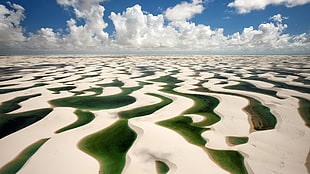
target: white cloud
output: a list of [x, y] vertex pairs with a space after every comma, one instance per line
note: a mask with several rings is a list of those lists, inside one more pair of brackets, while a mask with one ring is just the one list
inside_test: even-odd
[[177, 5], [171, 8], [168, 8], [165, 12], [165, 16], [168, 20], [173, 21], [183, 21], [188, 20], [195, 16], [196, 14], [200, 14], [204, 10], [204, 6], [202, 4], [202, 0], [193, 0], [192, 3], [184, 2], [180, 3], [182, 4], [177, 4]]
[[[23, 28], [19, 25], [24, 16], [24, 9], [20, 6], [15, 4], [11, 4], [11, 11], [4, 6], [0, 5], [0, 26], [0, 45], [5, 45], [12, 48], [18, 48], [22, 50], [35, 51], [41, 50], [61, 52], [68, 51], [102, 52], [104, 51], [117, 52], [118, 50], [127, 51], [180, 51], [184, 52], [189, 51], [197, 51], [207, 53], [239, 53], [243, 54], [250, 53], [309, 53], [310, 47], [310, 35], [305, 33], [295, 36], [283, 33], [288, 26], [282, 21], [287, 18], [277, 14], [269, 18], [270, 22], [261, 24], [256, 27], [245, 27], [241, 33], [237, 32], [230, 35], [224, 35], [224, 28], [214, 28], [208, 25], [198, 24], [189, 21], [194, 15], [200, 13], [203, 9], [201, 0], [193, 0], [191, 4], [183, 2], [173, 7], [168, 9], [162, 14], [154, 15], [143, 11], [141, 5], [136, 5], [127, 9], [121, 13], [114, 13], [113, 11], [109, 17], [116, 29], [110, 38], [104, 30], [107, 25], [103, 19], [104, 11], [104, 7], [98, 3], [103, 0], [58, 0], [57, 2], [62, 5], [71, 8], [78, 19], [68, 19], [66, 32], [61, 31], [57, 32], [52, 28], [42, 28], [36, 33], [29, 33], [28, 37], [23, 36]], [[181, 9], [187, 9], [188, 5], [198, 9], [192, 11], [186, 10], [185, 14], [178, 17], [173, 17], [173, 15], [178, 14]], [[76, 20], [81, 20], [85, 22], [83, 25], [77, 25]], [[168, 13], [169, 9], [173, 11]], [[1, 48], [0, 52], [5, 49]]]
[[35, 34], [30, 33], [30, 36], [27, 43], [28, 47], [37, 48], [54, 48], [59, 46], [60, 44], [61, 39], [60, 37], [60, 33], [55, 33], [52, 28], [42, 28]]
[[242, 33], [237, 32], [231, 35], [225, 36], [223, 28], [212, 29], [211, 26], [197, 24], [183, 20], [170, 21], [168, 25], [164, 25], [164, 20], [163, 15], [154, 16], [151, 14], [144, 14], [140, 5], [136, 5], [133, 7], [129, 8], [121, 14], [112, 13], [110, 17], [115, 27], [115, 30], [113, 43], [122, 49], [133, 48], [166, 48], [166, 50], [206, 51], [214, 52], [221, 52], [237, 50], [250, 50], [254, 51], [259, 50], [282, 49], [286, 47], [291, 47], [296, 46], [295, 42], [301, 43], [305, 43], [304, 35], [297, 39], [292, 36], [283, 33], [288, 26], [286, 24], [282, 24], [282, 20], [286, 18], [279, 14], [275, 15], [269, 18], [277, 23], [270, 22], [261, 24], [255, 29], [253, 26], [244, 28]]
[[229, 2], [228, 7], [233, 7], [237, 9], [238, 13], [248, 13], [252, 11], [253, 10], [261, 10], [265, 9], [266, 6], [271, 5], [284, 5], [287, 7], [292, 7], [300, 5], [303, 5], [307, 3], [310, 3], [310, 0], [233, 0], [235, 1], [230, 3]]
[[0, 43], [2, 46], [7, 45], [15, 45], [17, 41], [18, 42], [23, 41], [26, 39], [23, 34], [23, 29], [20, 25], [20, 23], [24, 18], [24, 9], [22, 6], [15, 4], [8, 3], [9, 5], [12, 9], [10, 10], [3, 5], [0, 4]]
[[75, 9], [84, 10], [89, 10], [94, 5], [98, 5], [100, 1], [101, 2], [105, 1], [103, 0], [57, 0], [57, 3], [61, 5], [67, 6], [71, 6]]
[[85, 21], [85, 25], [77, 26], [75, 20], [73, 19], [68, 20], [67, 22], [69, 34], [64, 37], [64, 39], [69, 45], [74, 47], [77, 46], [90, 46], [92, 47], [104, 42], [108, 41], [108, 33], [104, 32], [104, 29], [108, 26], [103, 19], [105, 9], [102, 5], [98, 4], [104, 0], [57, 0], [58, 4], [66, 6], [70, 6], [72, 7], [77, 18], [83, 19]]
[[285, 19], [289, 19], [286, 17], [282, 17], [282, 15], [281, 14], [277, 14], [269, 18], [271, 20], [274, 20], [272, 21], [283, 23], [281, 22]]
[[291, 38], [291, 36], [282, 33], [285, 28], [287, 28], [287, 25], [283, 24], [265, 23], [259, 25], [257, 30], [253, 28], [255, 27], [244, 28], [242, 33], [241, 34], [237, 33], [234, 33], [231, 37], [230, 35], [230, 40], [229, 44], [243, 46], [249, 48], [259, 47], [272, 48], [282, 48], [290, 44], [289, 42]]
[[163, 15], [154, 16], [151, 14], [144, 14], [142, 10], [140, 5], [136, 5], [126, 9], [126, 11], [121, 14], [119, 13], [117, 14], [113, 12], [111, 13], [110, 17], [115, 27], [115, 38], [114, 43], [121, 45], [136, 47], [170, 47], [175, 46], [176, 36], [176, 31], [172, 27], [168, 26], [164, 26], [164, 19]]

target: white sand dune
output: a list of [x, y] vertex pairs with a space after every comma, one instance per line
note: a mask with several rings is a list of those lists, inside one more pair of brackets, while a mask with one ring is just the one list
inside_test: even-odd
[[[285, 57], [286, 61], [291, 59], [292, 65], [289, 70], [299, 72], [285, 78], [277, 77], [278, 72], [272, 72], [271, 62], [277, 62], [276, 68], [287, 69], [281, 63], [282, 59], [278, 56], [253, 57], [223, 56], [163, 56], [150, 56], [119, 58], [115, 59], [89, 56], [70, 56], [49, 56], [45, 58], [26, 56], [17, 56], [9, 57], [0, 62], [1, 67], [18, 67], [22, 68], [31, 67], [27, 70], [21, 70], [8, 77], [23, 75], [24, 77], [7, 81], [0, 81], [0, 85], [18, 84], [1, 88], [5, 89], [31, 86], [37, 83], [45, 82], [49, 85], [7, 93], [0, 94], [0, 103], [7, 101], [19, 96], [38, 94], [42, 95], [19, 103], [22, 107], [9, 113], [18, 113], [32, 110], [52, 107], [47, 101], [71, 96], [75, 94], [68, 91], [61, 91], [59, 95], [47, 89], [69, 85], [77, 87], [72, 91], [82, 91], [95, 87], [99, 84], [111, 83], [116, 79], [124, 83], [124, 87], [131, 87], [138, 86], [140, 81], [153, 83], [129, 94], [137, 99], [135, 103], [119, 108], [94, 111], [89, 111], [95, 114], [95, 119], [85, 125], [57, 134], [56, 131], [76, 121], [77, 117], [73, 112], [77, 109], [66, 107], [53, 107], [53, 111], [40, 121], [0, 139], [0, 168], [12, 160], [25, 148], [31, 144], [43, 138], [50, 138], [27, 162], [18, 173], [28, 174], [57, 173], [61, 174], [74, 173], [80, 174], [91, 173], [99, 173], [100, 165], [98, 161], [78, 148], [79, 142], [85, 137], [109, 127], [119, 119], [117, 113], [161, 102], [159, 98], [145, 94], [154, 93], [173, 99], [172, 103], [149, 115], [129, 119], [129, 125], [137, 134], [137, 138], [127, 153], [125, 166], [122, 173], [126, 174], [149, 173], [156, 173], [155, 161], [161, 161], [167, 164], [170, 169], [168, 173], [184, 174], [191, 173], [195, 174], [206, 173], [229, 173], [217, 164], [201, 147], [191, 144], [177, 132], [157, 124], [157, 122], [178, 116], [194, 105], [194, 101], [188, 98], [159, 91], [165, 83], [149, 81], [160, 77], [170, 75], [183, 81], [175, 90], [182, 93], [208, 95], [217, 98], [220, 102], [215, 111], [222, 119], [209, 127], [211, 129], [201, 134], [207, 142], [206, 147], [219, 150], [231, 150], [238, 151], [245, 157], [245, 165], [249, 173], [308, 173], [305, 163], [309, 152], [310, 130], [298, 112], [299, 102], [296, 96], [310, 100], [310, 94], [300, 92], [295, 90], [279, 88], [270, 83], [257, 80], [249, 80], [241, 78], [240, 74], [244, 77], [250, 77], [255, 69], [269, 71], [257, 76], [266, 77], [271, 80], [284, 82], [293, 85], [305, 87], [309, 86], [295, 80], [301, 75], [308, 76], [306, 61], [303, 70], [299, 62], [307, 60], [302, 57]], [[233, 94], [238, 94], [255, 98], [270, 109], [277, 119], [276, 129], [260, 131], [255, 131], [252, 125], [250, 115], [243, 110], [249, 103], [247, 99]], [[277, 90], [277, 95], [285, 99], [276, 98], [268, 95], [240, 90], [226, 89], [222, 87], [238, 84], [238, 81], [244, 81], [252, 84], [261, 89]], [[201, 80], [205, 81], [202, 86], [214, 91], [231, 93], [232, 95], [192, 91]], [[228, 136], [249, 137], [248, 143], [237, 145], [230, 144], [227, 140]], [[107, 96], [121, 93], [121, 87], [103, 87], [103, 93], [99, 96]], [[187, 114], [196, 122], [202, 121], [202, 117], [196, 114]], [[154, 75], [144, 76], [143, 69], [154, 71]], [[47, 77], [35, 80], [31, 80], [33, 76], [45, 75], [49, 73]], [[86, 92], [83, 96], [96, 94], [93, 92]], [[100, 76], [92, 76], [80, 79], [84, 75], [96, 75]], [[54, 77], [64, 77], [55, 81]], [[44, 64], [41, 68], [33, 67]], [[36, 70], [35, 74], [29, 71]], [[217, 75], [223, 76], [218, 79]]]

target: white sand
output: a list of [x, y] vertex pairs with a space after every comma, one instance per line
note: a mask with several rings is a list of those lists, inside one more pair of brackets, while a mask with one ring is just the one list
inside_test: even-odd
[[[78, 87], [73, 91], [78, 91], [88, 89], [96, 84], [111, 83], [114, 79], [118, 79], [125, 83], [125, 87], [137, 86], [139, 81], [144, 81], [170, 74], [171, 71], [179, 69], [180, 73], [173, 76], [185, 81], [177, 90], [181, 92], [210, 95], [219, 99], [220, 103], [214, 110], [222, 118], [219, 122], [210, 126], [211, 130], [204, 132], [201, 136], [207, 140], [206, 147], [221, 150], [235, 150], [244, 155], [247, 169], [251, 173], [308, 173], [305, 164], [309, 150], [310, 130], [300, 116], [298, 112], [298, 100], [291, 96], [299, 96], [310, 100], [310, 95], [291, 90], [275, 88], [272, 84], [259, 81], [241, 79], [226, 72], [218, 72], [223, 76], [228, 77], [228, 84], [216, 84], [227, 79], [212, 79], [215, 73], [205, 71], [195, 74], [196, 69], [207, 69], [204, 65], [221, 69], [239, 67], [243, 69], [236, 69], [245, 77], [251, 68], [270, 68], [268, 61], [279, 57], [268, 57], [256, 64], [244, 67], [244, 63], [257, 61], [256, 57], [246, 57], [242, 59], [231, 57], [211, 56], [207, 58], [199, 56], [176, 60], [172, 60], [167, 57], [158, 57], [150, 56], [148, 61], [142, 57], [135, 58], [131, 57], [124, 59], [120, 58], [116, 60], [90, 56], [92, 59], [76, 58], [65, 58], [61, 60], [69, 65], [63, 68], [46, 67], [39, 70], [43, 73], [50, 71], [52, 76], [65, 77], [65, 78], [53, 81], [47, 81], [50, 85], [0, 95], [0, 103], [21, 96], [39, 93], [43, 95], [20, 103], [21, 108], [11, 113], [16, 113], [36, 109], [51, 107], [48, 103], [49, 100], [75, 95], [72, 93], [63, 91], [59, 94], [54, 94], [45, 88], [61, 87], [65, 81]], [[117, 113], [123, 111], [160, 102], [158, 98], [144, 94], [147, 93], [155, 93], [173, 99], [173, 103], [147, 116], [129, 119], [129, 125], [138, 135], [137, 139], [128, 152], [126, 158], [126, 163], [123, 173], [133, 174], [140, 173], [156, 173], [155, 160], [164, 161], [170, 168], [169, 173], [188, 173], [199, 174], [205, 171], [211, 173], [228, 173], [214, 162], [202, 148], [189, 143], [180, 135], [174, 131], [158, 125], [156, 122], [178, 116], [193, 105], [193, 101], [187, 98], [158, 91], [164, 83], [156, 83], [152, 85], [148, 85], [130, 94], [138, 100], [130, 105], [115, 109], [96, 111], [92, 111], [96, 117], [91, 123], [59, 134], [53, 133], [57, 130], [74, 122], [77, 118], [74, 114], [75, 109], [57, 107], [47, 116], [34, 124], [1, 139], [0, 140], [0, 167], [10, 161], [26, 147], [42, 138], [50, 138], [27, 162], [18, 173], [33, 174], [48, 173], [52, 174], [57, 173], [61, 174], [74, 173], [99, 173], [99, 164], [96, 160], [79, 149], [78, 144], [82, 138], [108, 127], [118, 120]], [[275, 129], [264, 131], [251, 131], [250, 116], [243, 110], [249, 102], [244, 98], [232, 95], [196, 92], [191, 90], [199, 80], [210, 80], [203, 85], [215, 91], [229, 92], [249, 96], [261, 101], [265, 105], [270, 107], [271, 111], [277, 118], [278, 123]], [[288, 97], [285, 99], [279, 99], [266, 95], [244, 91], [223, 89], [222, 87], [239, 83], [231, 80], [240, 80], [249, 82], [260, 88], [277, 90], [279, 96]], [[41, 63], [42, 58], [13, 57], [0, 62], [0, 66], [27, 66]], [[164, 68], [164, 71], [156, 71], [156, 75], [133, 79], [129, 78], [143, 75], [134, 67], [148, 65]], [[9, 88], [31, 86], [34, 82], [24, 80], [30, 80], [34, 74], [27, 74], [25, 77], [0, 83], [1, 84], [20, 84]], [[233, 146], [226, 142], [227, 136], [236, 136], [249, 137], [249, 143]], [[67, 76], [62, 74], [63, 70], [73, 71], [90, 75], [101, 73], [100, 77], [92, 77], [77, 81], [80, 75]], [[296, 77], [290, 76], [286, 79], [276, 78], [274, 73], [263, 74], [273, 80], [282, 80], [292, 84], [303, 85], [297, 82], [291, 82]], [[104, 93], [100, 96], [115, 95], [122, 91], [116, 87], [104, 87]], [[55, 64], [59, 63], [59, 58], [51, 56], [45, 63]], [[202, 117], [198, 115], [187, 115], [197, 122], [202, 121]], [[34, 81], [36, 83], [45, 80], [54, 78], [48, 77]], [[128, 70], [132, 75], [121, 74]], [[16, 63], [24, 59], [29, 62]], [[73, 69], [78, 66], [86, 68], [82, 69]], [[227, 65], [217, 63], [228, 61]], [[95, 93], [88, 91], [86, 95], [91, 95]], [[187, 66], [191, 63], [198, 63], [193, 66]], [[100, 68], [100, 72], [91, 72]], [[104, 64], [112, 67], [99, 66]]]

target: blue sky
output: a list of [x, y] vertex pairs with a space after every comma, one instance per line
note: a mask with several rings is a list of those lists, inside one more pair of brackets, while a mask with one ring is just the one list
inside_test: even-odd
[[[273, 50], [269, 49], [270, 52], [278, 51], [280, 54], [285, 48], [285, 42], [292, 44], [288, 49], [295, 53], [309, 53], [309, 44], [302, 45], [295, 40], [308, 44], [310, 29], [310, 20], [307, 19], [310, 15], [310, 0], [299, 0], [295, 3], [291, 0], [283, 0], [281, 4], [273, 3], [274, 0], [270, 0], [270, 3], [260, 4], [259, 0], [252, 0], [257, 2], [253, 7], [247, 6], [240, 6], [237, 1], [245, 1], [249, 2], [249, 0], [189, 0], [185, 1], [169, 0], [132, 0], [128, 1], [120, 0], [90, 0], [86, 3], [91, 6], [85, 8], [81, 6], [88, 0], [37, 0], [33, 1], [17, 0], [6, 1], [0, 0], [1, 5], [7, 10], [17, 13], [15, 14], [2, 14], [4, 18], [3, 24], [7, 25], [8, 29], [12, 29], [14, 37], [17, 31], [21, 39], [11, 39], [6, 37], [2, 39], [0, 34], [0, 44], [4, 47], [9, 47], [9, 50], [19, 49], [20, 51], [35, 52], [41, 50], [62, 52], [59, 45], [62, 44], [70, 38], [76, 41], [77, 38], [73, 38], [74, 33], [73, 28], [85, 27], [78, 32], [82, 32], [84, 28], [85, 38], [89, 44], [84, 50], [86, 52], [93, 52], [98, 52], [98, 47], [94, 48], [95, 43], [91, 42], [92, 39], [99, 41], [102, 45], [99, 50], [123, 49], [128, 52], [133, 51], [157, 50], [160, 51], [175, 49], [176, 51], [188, 47], [185, 43], [190, 42], [194, 43], [197, 42], [201, 43], [200, 47], [189, 49], [189, 51], [198, 51], [206, 53], [229, 53], [222, 50], [218, 47], [210, 48], [204, 51], [203, 47], [209, 47], [215, 45], [227, 44], [231, 49], [231, 51], [235, 48], [231, 45], [238, 45], [239, 52], [243, 52], [240, 47], [247, 46], [248, 53], [261, 53], [256, 50], [251, 50], [259, 43], [263, 43], [261, 50], [267, 45], [271, 44], [276, 48]], [[135, 24], [150, 26], [151, 21], [145, 21], [129, 24], [130, 18], [137, 15], [137, 20], [141, 16], [139, 9], [133, 7], [138, 4], [144, 16], [151, 14], [154, 18], [162, 15], [163, 21], [156, 24], [163, 29], [153, 31], [166, 32], [176, 36], [169, 41], [148, 46], [147, 41], [166, 38], [157, 34], [144, 34], [155, 28], [136, 28], [135, 32], [131, 27]], [[174, 15], [182, 15], [182, 10], [188, 10], [187, 6], [191, 6], [194, 10], [189, 12], [191, 17], [184, 19], [184, 21], [173, 21], [167, 12], [167, 9], [172, 9]], [[91, 9], [96, 9], [100, 11], [100, 7], [104, 7], [104, 11], [101, 23], [96, 29], [86, 27], [96, 25], [97, 19], [91, 19], [95, 13], [90, 14]], [[11, 4], [17, 4], [23, 8], [22, 12], [24, 17], [21, 17], [18, 26], [11, 21], [5, 21], [9, 15], [17, 15], [18, 10]], [[53, 44], [48, 47], [43, 48], [39, 44], [46, 45], [51, 44], [45, 39], [46, 43], [38, 43], [49, 34], [49, 39], [53, 40]], [[123, 19], [123, 25], [129, 25], [122, 29], [116, 29], [114, 23], [120, 22]], [[68, 46], [67, 51], [81, 50], [77, 44]], [[188, 37], [188, 35], [196, 35], [202, 32], [214, 33], [200, 37]], [[127, 8], [133, 8], [132, 12], [131, 17], [125, 15]], [[280, 14], [281, 21], [278, 21], [272, 16]], [[221, 38], [224, 40], [223, 43], [212, 44]], [[85, 16], [77, 17], [76, 9]], [[72, 19], [74, 23], [70, 29], [68, 21]], [[111, 20], [111, 13], [119, 16]], [[252, 26], [251, 32], [245, 32], [245, 28], [249, 28]], [[257, 40], [258, 37], [266, 38], [269, 40]], [[238, 42], [231, 43], [235, 38], [239, 38]], [[283, 45], [274, 45], [275, 42], [281, 42]], [[126, 32], [134, 33], [134, 35], [125, 35]], [[103, 32], [97, 30], [100, 25]], [[103, 34], [99, 39], [94, 37]], [[199, 25], [205, 27], [204, 29], [197, 27]], [[271, 32], [264, 35], [265, 30]], [[28, 44], [38, 45], [32, 47]], [[108, 35], [106, 40], [103, 35]], [[126, 41], [123, 37], [129, 37]], [[270, 25], [260, 25], [262, 24], [272, 24]], [[140, 33], [143, 29], [143, 35]], [[55, 34], [54, 38], [50, 37]], [[4, 51], [0, 49], [0, 53]], [[181, 7], [174, 9], [177, 6]], [[289, 38], [284, 36], [289, 35]]]

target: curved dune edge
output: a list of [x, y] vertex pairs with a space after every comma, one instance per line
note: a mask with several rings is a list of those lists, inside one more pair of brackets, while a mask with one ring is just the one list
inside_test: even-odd
[[[179, 115], [183, 110], [193, 105], [192, 101], [181, 97], [168, 94], [158, 91], [160, 82], [130, 94], [138, 99], [136, 103], [120, 108], [101, 111], [94, 111], [95, 119], [89, 124], [57, 134], [53, 132], [75, 121], [76, 117], [73, 113], [75, 109], [71, 108], [56, 108], [45, 118], [38, 122], [0, 140], [0, 167], [12, 159], [29, 144], [43, 138], [52, 137], [49, 141], [45, 143], [18, 173], [98, 173], [99, 164], [95, 159], [81, 151], [77, 145], [82, 138], [108, 127], [117, 120], [117, 113], [122, 110], [127, 110], [158, 102], [154, 97], [145, 98], [144, 93], [154, 91], [159, 94], [173, 99], [173, 103], [148, 116], [130, 119], [128, 125], [138, 133], [138, 138], [127, 154], [125, 167], [122, 173], [130, 173], [140, 166], [139, 171], [147, 171], [156, 172], [154, 161], [159, 160], [166, 162], [170, 169], [169, 173], [199, 173], [203, 170], [210, 171], [214, 173], [228, 173], [221, 168], [200, 149], [190, 144], [174, 131], [154, 124], [155, 122]], [[298, 112], [298, 100], [290, 96], [304, 97], [309, 100], [309, 94], [304, 94], [291, 90], [275, 88], [280, 96], [288, 97], [280, 102], [272, 97], [241, 91], [233, 90], [229, 92], [240, 93], [256, 98], [269, 107], [277, 118], [278, 122], [275, 129], [261, 132], [251, 131], [247, 114], [241, 109], [247, 104], [247, 100], [240, 97], [215, 94], [208, 94], [219, 99], [220, 103], [214, 111], [223, 118], [217, 123], [210, 126], [210, 130], [201, 134], [208, 142], [206, 146], [220, 150], [233, 150], [238, 151], [245, 157], [245, 164], [249, 173], [269, 173], [273, 171], [285, 173], [307, 173], [306, 163], [308, 148], [309, 136], [310, 132]], [[34, 92], [41, 91], [42, 97], [20, 103], [23, 107], [13, 112], [50, 107], [46, 101], [66, 96], [72, 96], [73, 94], [63, 90], [60, 95], [54, 94], [50, 91], [46, 91], [45, 87], [58, 87], [66, 78], [55, 81], [46, 86], [36, 88]], [[193, 71], [183, 66], [178, 77], [183, 76], [184, 92], [189, 93], [196, 81], [189, 81], [194, 78], [185, 75], [194, 75]], [[224, 141], [226, 136], [249, 136], [249, 142], [238, 146], [230, 146]], [[134, 79], [124, 85], [137, 86], [136, 80], [149, 80], [168, 74], [176, 68], [166, 68], [167, 72], [157, 72], [152, 76]], [[215, 90], [226, 91], [221, 87], [228, 84], [217, 84], [221, 81], [226, 81], [230, 84], [231, 76], [226, 80], [212, 79], [203, 84]], [[1, 94], [0, 101], [6, 101], [15, 97], [34, 93], [31, 89], [5, 94]], [[79, 90], [88, 89], [93, 82], [100, 80], [100, 77], [91, 77], [78, 81], [82, 86]], [[112, 79], [117, 75], [121, 81], [129, 79], [126, 74], [117, 74], [121, 69], [108, 72], [109, 68], [103, 69], [108, 77]], [[176, 67], [181, 66], [181, 61], [176, 64], [168, 64], [168, 60], [160, 66], [167, 67]], [[227, 111], [231, 106], [233, 100], [233, 105], [239, 109]], [[88, 61], [95, 63], [100, 62], [100, 59]], [[41, 59], [35, 59], [33, 63], [39, 63]], [[16, 79], [9, 82], [20, 82], [21, 79]], [[197, 157], [198, 164], [191, 163]], [[205, 77], [210, 78], [210, 74], [205, 73]], [[213, 67], [212, 60], [207, 63]], [[49, 80], [49, 76], [40, 80]], [[132, 75], [139, 77], [139, 72]], [[218, 73], [223, 76], [229, 73]], [[93, 71], [91, 67], [86, 71]], [[83, 63], [76, 61], [78, 65]], [[142, 60], [139, 64], [145, 64]], [[108, 92], [101, 95], [109, 95]], [[181, 146], [175, 148], [176, 144]], [[31, 78], [26, 77], [22, 80]], [[180, 113], [175, 115], [173, 112]], [[178, 109], [181, 106], [185, 108]]]
[[35, 154], [36, 152], [49, 138], [45, 139], [42, 139], [30, 145], [22, 151], [11, 161], [5, 165], [0, 169], [0, 173], [7, 174], [13, 174], [18, 172], [25, 164], [31, 157], [31, 156]]
[[[289, 94], [297, 94], [289, 91], [284, 95], [290, 97], [281, 101], [275, 98], [264, 95], [256, 94], [254, 96], [252, 92], [236, 91], [235, 93], [256, 97], [272, 109], [271, 110], [277, 117], [278, 123], [274, 130], [258, 132], [254, 132], [250, 131], [250, 134], [242, 134], [249, 137], [249, 142], [250, 146], [243, 145], [230, 147], [222, 140], [222, 148], [220, 149], [235, 149], [245, 154], [246, 165], [249, 171], [256, 173], [262, 173], [273, 170], [273, 166], [278, 171], [287, 172], [284, 170], [289, 170], [292, 172], [295, 170], [305, 173], [305, 169], [302, 162], [297, 165], [296, 161], [304, 161], [306, 158], [305, 154], [300, 153], [307, 151], [306, 145], [299, 145], [299, 143], [308, 144], [305, 142], [309, 141], [309, 130], [302, 125], [302, 120], [297, 111], [298, 105], [298, 101]], [[211, 146], [213, 141], [220, 137], [218, 133], [221, 133], [217, 129], [221, 123], [222, 124], [226, 122], [224, 120], [213, 126], [211, 130], [215, 130], [217, 134], [211, 137], [207, 135], [208, 131], [203, 134], [206, 139], [210, 140], [206, 147]], [[274, 149], [270, 148], [267, 150], [263, 142], [268, 142], [271, 144], [275, 143], [282, 147], [284, 146], [279, 144], [286, 144], [283, 149]], [[263, 165], [264, 159], [269, 154], [274, 154], [271, 159], [267, 159], [272, 165], [269, 166]], [[221, 88], [216, 88], [213, 86], [206, 86], [216, 91], [234, 92]], [[216, 144], [212, 147], [220, 148], [221, 144]], [[289, 131], [288, 126], [296, 132]], [[227, 108], [219, 112], [223, 114]], [[287, 143], [288, 139], [295, 140]], [[208, 95], [217, 95], [212, 93], [208, 93]], [[301, 149], [292, 148], [299, 146]], [[219, 105], [223, 104], [222, 99]], [[292, 117], [292, 115], [296, 115], [298, 117]], [[224, 125], [225, 128], [230, 125]], [[238, 124], [238, 128], [240, 128], [240, 124]], [[293, 162], [295, 166], [292, 167]], [[237, 133], [232, 135], [238, 135]], [[271, 146], [275, 148], [277, 146]], [[272, 136], [277, 138], [272, 138]]]

